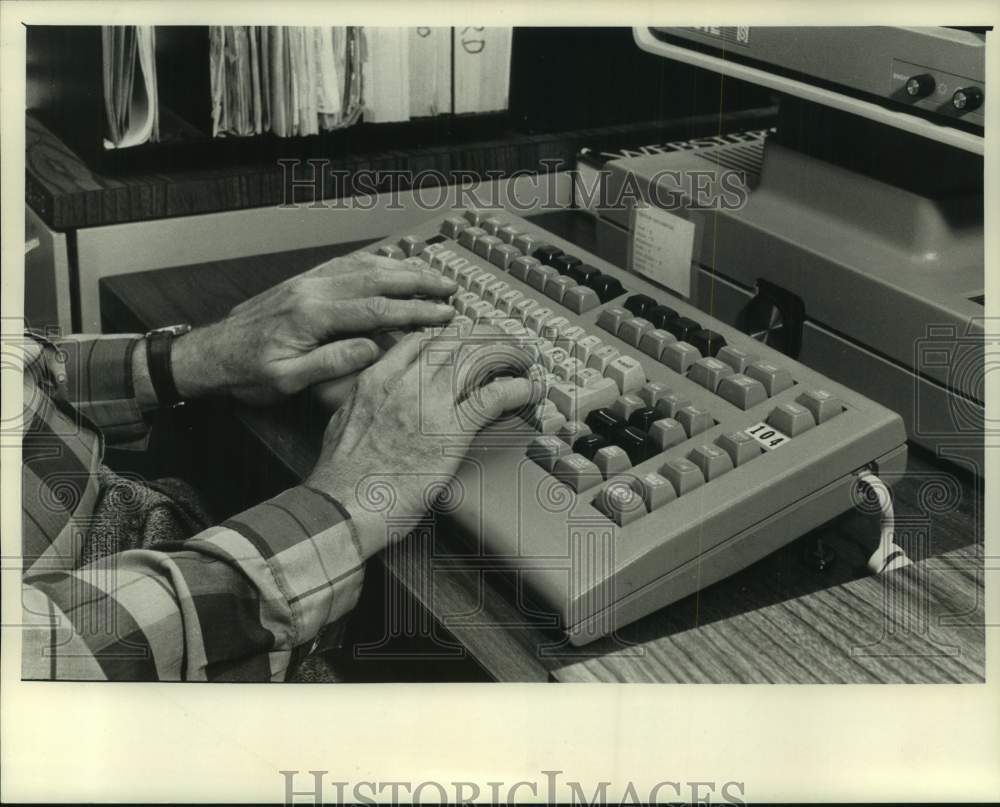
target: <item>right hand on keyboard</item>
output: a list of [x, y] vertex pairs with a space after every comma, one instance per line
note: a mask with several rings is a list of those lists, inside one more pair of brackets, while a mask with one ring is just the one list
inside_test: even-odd
[[[517, 354], [497, 331], [489, 339], [468, 340], [468, 330], [451, 327], [436, 335], [426, 331], [414, 332], [400, 339], [378, 362], [362, 372], [344, 404], [333, 414], [324, 435], [320, 457], [306, 484], [332, 495], [347, 508], [358, 530], [366, 558], [385, 547], [390, 530], [386, 530], [384, 501], [372, 502], [373, 490], [392, 499], [391, 514], [395, 521], [421, 517], [428, 507], [427, 489], [440, 490], [451, 481], [478, 430], [510, 411], [522, 409], [542, 396], [539, 385], [523, 377], [493, 378], [468, 369], [488, 366], [493, 373], [506, 367], [518, 373]], [[440, 360], [450, 353], [450, 361]]]

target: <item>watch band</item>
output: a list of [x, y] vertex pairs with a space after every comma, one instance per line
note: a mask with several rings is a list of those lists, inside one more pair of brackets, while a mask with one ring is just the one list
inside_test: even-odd
[[180, 403], [181, 398], [174, 381], [171, 359], [171, 349], [174, 336], [187, 331], [189, 328], [182, 330], [175, 327], [169, 327], [153, 330], [146, 334], [147, 363], [151, 382], [159, 404], [164, 407], [169, 407]]

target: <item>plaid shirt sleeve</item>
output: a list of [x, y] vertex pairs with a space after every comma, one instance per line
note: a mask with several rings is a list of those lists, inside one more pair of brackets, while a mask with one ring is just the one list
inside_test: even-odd
[[69, 402], [102, 433], [107, 443], [113, 445], [143, 447], [148, 431], [148, 423], [135, 397], [132, 374], [132, 359], [134, 350], [141, 345], [142, 337], [138, 335], [110, 335], [106, 336], [68, 335], [47, 343], [46, 362], [60, 394]]
[[363, 577], [363, 557], [350, 516], [336, 501], [311, 488], [300, 485], [182, 543], [151, 550], [129, 550], [73, 571], [29, 573], [24, 580], [23, 678], [80, 679], [235, 681], [283, 680], [290, 668], [317, 646], [321, 631], [347, 614], [359, 599]]

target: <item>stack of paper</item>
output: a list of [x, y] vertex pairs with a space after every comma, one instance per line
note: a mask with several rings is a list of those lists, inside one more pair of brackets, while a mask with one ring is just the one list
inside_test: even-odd
[[102, 26], [102, 77], [107, 129], [104, 145], [106, 149], [129, 147], [159, 140], [158, 103], [155, 62], [155, 32], [153, 26]]

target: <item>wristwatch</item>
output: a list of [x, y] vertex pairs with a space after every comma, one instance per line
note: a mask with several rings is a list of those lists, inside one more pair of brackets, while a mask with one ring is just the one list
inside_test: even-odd
[[154, 329], [145, 334], [147, 362], [151, 382], [159, 404], [164, 407], [172, 407], [182, 402], [174, 381], [171, 359], [171, 347], [174, 338], [189, 332], [193, 327], [189, 324], [178, 324]]

